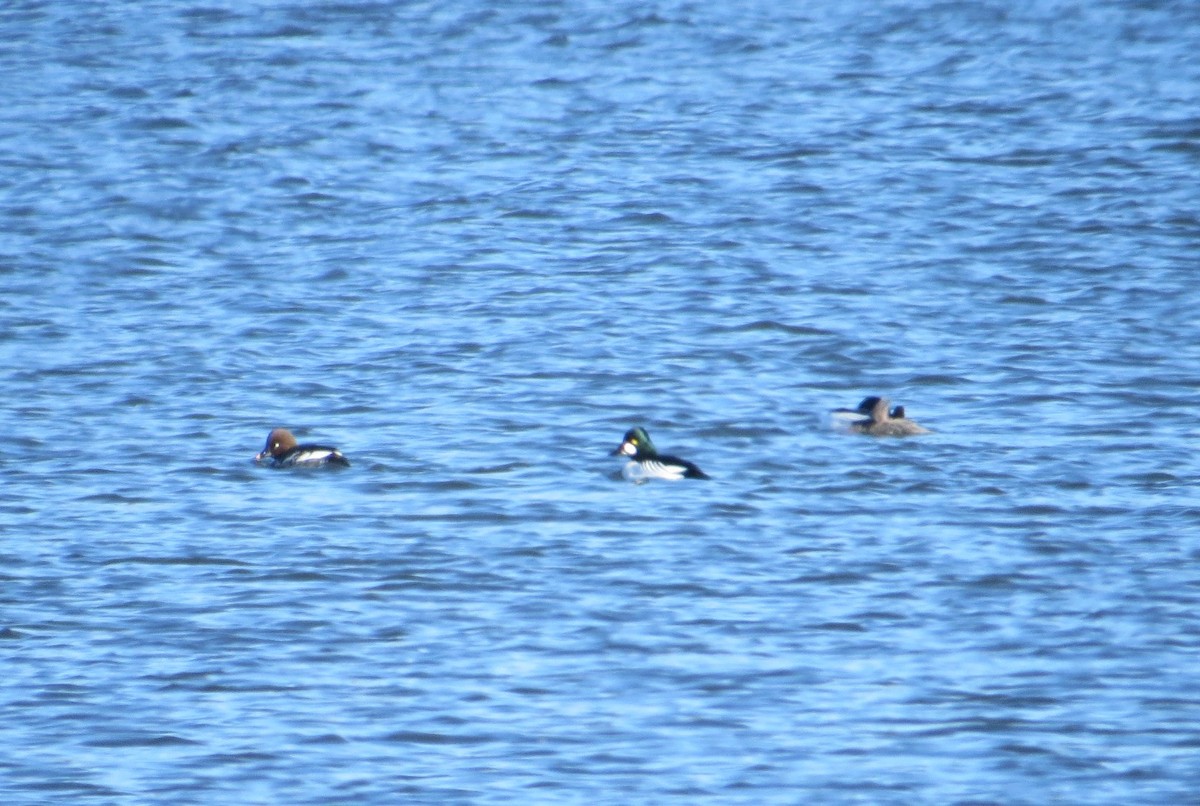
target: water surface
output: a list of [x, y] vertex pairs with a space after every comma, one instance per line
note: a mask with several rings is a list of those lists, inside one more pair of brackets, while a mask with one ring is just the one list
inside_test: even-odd
[[[98, 4], [27, 2], [0, 12], [0, 375], [6, 395], [0, 410], [0, 635], [4, 641], [0, 784], [7, 803], [650, 803], [1189, 802], [1200, 791], [1197, 438], [1200, 350], [1195, 279], [1200, 17], [1191, 3], [1031, 3], [847, 3], [825, 6], [558, 3], [499, 9], [483, 3]], [[712, 482], [625, 484], [610, 452], [634, 423], [714, 477]], [[886, 394], [936, 434], [909, 440], [848, 437], [822, 427], [824, 411]], [[354, 466], [340, 473], [275, 472], [250, 463], [273, 426], [343, 448]]]

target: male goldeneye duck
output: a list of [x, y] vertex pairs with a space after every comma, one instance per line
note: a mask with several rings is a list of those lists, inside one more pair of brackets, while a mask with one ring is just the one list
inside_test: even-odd
[[613, 455], [624, 455], [632, 458], [622, 469], [622, 475], [628, 480], [640, 483], [650, 478], [658, 478], [677, 480], [684, 478], [706, 479], [711, 478], [693, 463], [676, 457], [658, 454], [645, 428], [634, 427], [626, 433], [620, 446], [613, 451]]
[[[880, 399], [876, 396], [868, 396], [861, 401], [855, 409], [839, 408], [829, 411], [830, 423], [835, 429], [853, 430], [854, 425], [870, 422], [871, 412]], [[904, 418], [905, 412], [903, 405], [892, 408], [889, 414], [890, 418]]]
[[298, 444], [292, 433], [285, 428], [277, 428], [272, 430], [268, 436], [264, 450], [255, 456], [255, 461], [260, 462], [269, 458], [272, 467], [282, 468], [293, 467], [350, 466], [349, 462], [337, 448], [320, 445]]
[[924, 434], [932, 433], [929, 430], [906, 418], [903, 407], [897, 407], [889, 411], [887, 399], [876, 399], [870, 411], [869, 419], [860, 422], [850, 423], [850, 429], [854, 432], [878, 436], [898, 436]]

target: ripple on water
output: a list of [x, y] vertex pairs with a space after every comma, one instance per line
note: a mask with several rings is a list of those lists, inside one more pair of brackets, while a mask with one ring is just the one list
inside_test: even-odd
[[[9, 800], [167, 800], [183, 802], [490, 802], [543, 793], [556, 800], [935, 801], [1187, 802], [1199, 786], [1183, 755], [1197, 745], [1195, 481], [1190, 407], [1196, 395], [1195, 119], [1178, 111], [1197, 75], [1195, 20], [1175, 6], [1050, 8], [765, 5], [529, 9], [470, 5], [442, 11], [398, 4], [120, 10], [68, 2], [0, 14], [12, 80], [4, 83], [5, 191], [0, 197], [0, 346], [6, 370], [1, 513], [6, 684], [21, 715], [0, 725]], [[627, 485], [609, 451], [633, 423], [706, 469], [713, 481]], [[281, 424], [344, 448], [354, 465], [342, 473], [284, 473], [252, 465], [266, 431]], [[869, 395], [887, 395], [936, 433], [902, 441], [831, 432], [820, 418]]]

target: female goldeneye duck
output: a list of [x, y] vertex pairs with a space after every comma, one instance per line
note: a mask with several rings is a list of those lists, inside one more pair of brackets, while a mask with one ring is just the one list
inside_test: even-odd
[[300, 467], [339, 466], [347, 467], [351, 464], [337, 448], [322, 445], [298, 444], [291, 432], [283, 428], [277, 428], [272, 430], [268, 436], [264, 450], [255, 456], [255, 461], [260, 463], [265, 459], [269, 459], [272, 466], [277, 468]]
[[[868, 396], [861, 401], [855, 409], [839, 408], [830, 411], [830, 424], [835, 428], [854, 430], [854, 425], [870, 422], [871, 412], [880, 399], [876, 396]], [[905, 416], [904, 406], [895, 406], [889, 413], [889, 417], [901, 419]]]
[[870, 411], [869, 419], [863, 421], [850, 424], [850, 428], [853, 432], [879, 436], [899, 436], [925, 434], [931, 433], [929, 430], [906, 418], [903, 407], [897, 407], [889, 411], [887, 399], [876, 399]]
[[622, 475], [628, 480], [640, 483], [650, 478], [660, 478], [674, 480], [685, 478], [710, 479], [711, 478], [693, 463], [676, 457], [658, 454], [645, 428], [634, 427], [626, 433], [620, 446], [613, 451], [613, 455], [624, 455], [632, 458], [622, 469]]

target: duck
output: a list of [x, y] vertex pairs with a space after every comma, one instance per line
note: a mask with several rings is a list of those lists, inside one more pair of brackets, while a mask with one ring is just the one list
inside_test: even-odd
[[632, 428], [625, 433], [622, 443], [614, 450], [612, 455], [623, 455], [632, 458], [622, 469], [622, 476], [630, 481], [641, 483], [651, 478], [677, 480], [685, 478], [706, 479], [711, 478], [692, 462], [672, 456], [659, 454], [653, 444], [647, 431], [640, 426]]
[[[864, 423], [870, 420], [872, 410], [880, 399], [878, 396], [867, 396], [854, 409], [844, 408], [831, 409], [829, 413], [830, 424], [835, 428], [846, 430], [852, 430], [853, 425], [857, 423]], [[889, 413], [890, 417], [898, 419], [905, 417], [905, 410], [903, 406], [894, 406]]]
[[271, 466], [278, 468], [336, 466], [347, 467], [351, 464], [339, 449], [330, 446], [307, 444], [298, 444], [293, 434], [285, 428], [275, 428], [268, 435], [264, 449], [255, 456], [255, 461], [261, 463], [265, 460], [269, 460]]
[[932, 432], [906, 417], [903, 407], [897, 407], [889, 410], [889, 401], [885, 398], [875, 398], [868, 419], [849, 424], [850, 431], [876, 436], [899, 436], [927, 434]]

